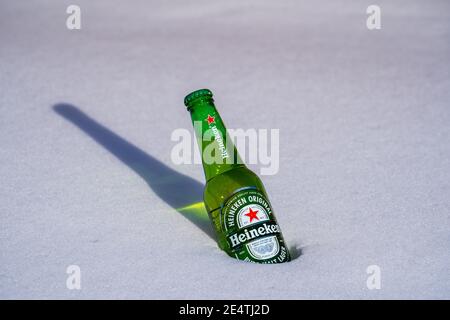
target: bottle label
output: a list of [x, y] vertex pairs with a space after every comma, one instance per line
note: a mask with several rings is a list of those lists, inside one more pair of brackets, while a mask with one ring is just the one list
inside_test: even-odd
[[286, 247], [279, 227], [273, 215], [271, 205], [262, 192], [254, 188], [242, 190], [237, 192], [226, 201], [221, 210], [222, 229], [225, 233], [230, 255], [232, 255], [241, 260], [263, 263], [280, 263], [290, 260], [289, 253]]

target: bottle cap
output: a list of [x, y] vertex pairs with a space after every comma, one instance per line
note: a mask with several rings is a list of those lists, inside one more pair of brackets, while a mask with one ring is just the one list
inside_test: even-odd
[[199, 89], [201, 90], [197, 90], [187, 95], [184, 100], [184, 104], [188, 107], [193, 100], [200, 98], [207, 97], [211, 98], [213, 96], [212, 92], [208, 89]]

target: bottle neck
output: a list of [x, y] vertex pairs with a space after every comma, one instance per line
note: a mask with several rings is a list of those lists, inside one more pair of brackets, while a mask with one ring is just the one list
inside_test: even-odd
[[239, 166], [244, 166], [230, 137], [227, 132], [224, 124], [214, 104], [212, 98], [207, 99], [202, 99], [191, 106], [189, 108], [198, 144], [201, 154], [203, 167], [205, 175], [206, 181], [210, 180], [216, 176]]

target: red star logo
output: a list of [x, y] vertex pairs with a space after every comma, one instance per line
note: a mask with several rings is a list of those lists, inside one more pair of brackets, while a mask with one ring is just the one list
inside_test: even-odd
[[258, 210], [254, 211], [250, 208], [249, 207], [249, 212], [244, 215], [247, 216], [250, 218], [250, 222], [252, 222], [253, 219], [255, 219], [259, 220], [258, 215], [257, 217]]
[[215, 117], [212, 116], [208, 114], [208, 116], [206, 120], [208, 123], [209, 126], [211, 123], [215, 123]]

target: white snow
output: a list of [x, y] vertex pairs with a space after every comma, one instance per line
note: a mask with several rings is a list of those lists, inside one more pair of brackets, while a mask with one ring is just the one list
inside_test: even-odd
[[[73, 1], [1, 1], [0, 14], [0, 298], [204, 298], [208, 299], [327, 298], [450, 298], [450, 6], [448, 1], [376, 1], [381, 8], [382, 30], [369, 31], [366, 27], [366, 9], [373, 1], [136, 1], [76, 0], [82, 11], [82, 30], [66, 29], [66, 9]], [[302, 255], [290, 263], [272, 266], [247, 264], [229, 258], [217, 248], [207, 220], [174, 210], [182, 203], [200, 201], [204, 180], [201, 165], [175, 165], [170, 162], [171, 132], [178, 128], [191, 128], [190, 117], [183, 104], [184, 95], [203, 86], [212, 89], [221, 115], [230, 128], [280, 128], [280, 172], [274, 176], [262, 176], [286, 241]], [[81, 267], [81, 290], [66, 289], [66, 268], [73, 264]], [[377, 264], [381, 270], [381, 290], [368, 290], [366, 267]]]

